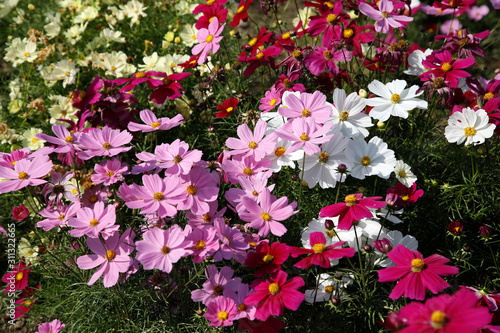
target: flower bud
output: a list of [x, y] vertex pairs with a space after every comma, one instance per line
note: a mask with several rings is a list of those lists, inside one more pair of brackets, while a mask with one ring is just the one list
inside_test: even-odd
[[491, 236], [491, 230], [488, 226], [484, 225], [480, 227], [479, 226], [479, 230], [481, 237], [486, 238], [492, 237]]
[[363, 249], [364, 251], [369, 253], [372, 252], [373, 248], [371, 245], [367, 244], [363, 247]]
[[384, 239], [373, 242], [373, 246], [380, 252], [384, 254], [386, 254], [392, 250], [393, 248], [392, 244], [388, 239], [384, 238]]
[[358, 93], [359, 96], [363, 98], [367, 98], [368, 94], [366, 90], [362, 89], [360, 89]]
[[332, 305], [339, 305], [341, 301], [339, 297], [337, 296], [333, 296], [330, 301], [331, 301]]
[[383, 128], [385, 125], [385, 123], [381, 121], [378, 121], [377, 124], [378, 129], [379, 128]]
[[327, 219], [325, 222], [325, 227], [326, 229], [330, 229], [334, 228], [334, 223], [331, 219]]
[[347, 170], [347, 166], [344, 164], [339, 164], [338, 168], [337, 169], [339, 173], [346, 173]]

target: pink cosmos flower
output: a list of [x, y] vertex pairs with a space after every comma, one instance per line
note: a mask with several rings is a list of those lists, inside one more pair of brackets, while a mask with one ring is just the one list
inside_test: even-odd
[[257, 161], [251, 156], [241, 157], [243, 156], [234, 156], [230, 159], [226, 158], [225, 157], [222, 163], [222, 168], [225, 172], [231, 183], [235, 184], [239, 181], [238, 177], [243, 177], [248, 178], [251, 182], [255, 182], [256, 177], [262, 172], [266, 172], [269, 173], [269, 177], [272, 172], [269, 168], [271, 161], [267, 158], [262, 159], [261, 161]]
[[475, 62], [475, 58], [472, 56], [465, 59], [457, 59], [453, 60], [452, 55], [448, 50], [442, 50], [428, 56], [422, 63], [422, 65], [430, 70], [420, 75], [421, 81], [426, 81], [430, 80], [430, 74], [444, 78], [445, 81], [450, 81], [450, 88], [457, 88], [459, 83], [457, 79], [468, 77], [472, 75], [462, 69], [472, 66]]
[[483, 5], [479, 7], [478, 6], [474, 6], [467, 11], [467, 14], [470, 19], [476, 22], [480, 21], [482, 18], [486, 16], [489, 12], [490, 11], [488, 6], [487, 5]]
[[208, 56], [208, 52], [211, 51], [214, 55], [220, 47], [219, 42], [222, 40], [223, 36], [220, 36], [225, 26], [225, 22], [222, 26], [219, 26], [219, 21], [217, 17], [214, 17], [210, 23], [207, 29], [203, 28], [198, 31], [197, 35], [197, 39], [200, 44], [195, 45], [192, 50], [192, 55], [197, 55], [201, 53], [198, 60], [198, 64], [203, 64], [206, 60]]
[[11, 212], [12, 214], [12, 219], [19, 221], [21, 221], [28, 217], [29, 215], [29, 210], [23, 205], [19, 205], [21, 206], [15, 207], [13, 208]]
[[441, 276], [458, 274], [459, 270], [455, 267], [446, 265], [450, 260], [438, 254], [432, 255], [426, 259], [417, 251], [411, 251], [399, 243], [394, 249], [386, 255], [397, 265], [394, 267], [389, 267], [378, 271], [379, 278], [379, 282], [391, 282], [400, 279], [389, 296], [390, 298], [394, 300], [404, 295], [405, 297], [418, 300], [424, 300], [426, 290], [429, 289], [432, 293], [437, 294], [450, 286]]
[[374, 9], [372, 6], [366, 3], [362, 2], [359, 5], [359, 9], [361, 13], [377, 21], [375, 25], [375, 29], [377, 32], [388, 33], [391, 27], [396, 28], [403, 27], [410, 22], [413, 21], [413, 17], [410, 17], [402, 15], [397, 15], [393, 14], [394, 8], [394, 4], [389, 0], [381, 0], [379, 4], [379, 10]]
[[0, 165], [0, 173], [5, 180], [0, 182], [0, 194], [1, 194], [13, 191], [17, 191], [27, 186], [34, 186], [46, 183], [48, 181], [40, 179], [49, 173], [52, 169], [52, 162], [45, 156], [41, 156], [30, 160], [26, 159], [18, 160], [15, 164], [13, 169]]
[[179, 178], [174, 176], [168, 176], [162, 179], [159, 175], [154, 174], [152, 175], [143, 175], [142, 179], [144, 186], [135, 186], [130, 188], [131, 192], [137, 199], [126, 202], [126, 205], [130, 208], [135, 209], [142, 208], [141, 214], [146, 214], [157, 213], [159, 217], [174, 216], [177, 212], [176, 206], [185, 191], [185, 188], [179, 186]]
[[387, 190], [388, 195], [389, 193], [396, 194], [401, 197], [402, 201], [402, 205], [403, 207], [411, 203], [415, 203], [419, 198], [423, 196], [424, 192], [422, 189], [417, 190], [417, 184], [413, 183], [411, 187], [407, 187], [403, 184], [399, 182], [397, 182], [394, 187]]
[[105, 160], [99, 164], [95, 164], [94, 169], [95, 173], [91, 175], [91, 180], [96, 184], [103, 184], [106, 186], [125, 180], [123, 176], [128, 170], [128, 165], [125, 163], [122, 164], [118, 158], [114, 158], [111, 160]]
[[271, 89], [265, 92], [265, 97], [261, 98], [259, 108], [262, 112], [263, 113], [268, 112], [272, 110], [281, 103], [281, 96], [278, 92], [274, 86], [272, 86]]
[[133, 122], [128, 122], [128, 130], [132, 132], [141, 131], [144, 133], [149, 132], [161, 130], [168, 130], [174, 127], [181, 125], [184, 119], [182, 115], [178, 114], [171, 119], [167, 117], [162, 118], [158, 119], [152, 111], [148, 110], [142, 110], [139, 115], [141, 119], [146, 125], [141, 124]]
[[288, 249], [291, 255], [295, 258], [304, 254], [311, 254], [294, 265], [295, 266], [304, 269], [310, 268], [313, 264], [325, 268], [330, 268], [331, 266], [330, 260], [338, 259], [344, 257], [353, 257], [355, 253], [355, 248], [346, 248], [334, 249], [337, 247], [341, 247], [345, 242], [343, 241], [335, 243], [329, 246], [326, 246], [326, 239], [323, 232], [314, 232], [310, 234], [310, 243], [311, 249], [288, 246]]
[[88, 132], [81, 135], [79, 139], [79, 146], [84, 150], [77, 153], [78, 157], [85, 161], [95, 156], [114, 156], [123, 152], [129, 151], [132, 147], [122, 147], [122, 145], [129, 144], [133, 137], [128, 131], [114, 130], [107, 126], [102, 129], [96, 128]]
[[63, 125], [53, 125], [52, 130], [57, 137], [54, 137], [41, 133], [35, 135], [36, 138], [58, 145], [54, 152], [59, 153], [68, 153], [72, 151], [76, 151], [80, 150], [74, 143], [78, 141], [78, 137], [83, 133], [77, 132], [73, 134]]
[[[242, 189], [236, 188], [231, 188], [225, 192], [225, 196], [229, 203], [234, 207], [236, 211], [240, 211], [244, 209], [243, 198], [247, 197], [259, 203], [260, 203], [263, 192], [267, 185], [268, 178], [265, 173], [259, 173], [256, 177], [254, 182], [252, 182], [248, 179], [244, 177], [238, 177], [240, 186], [242, 187]], [[276, 184], [271, 184], [273, 185], [268, 186], [269, 191], [273, 190]]]
[[86, 235], [90, 238], [98, 238], [101, 233], [104, 239], [106, 239], [119, 230], [119, 225], [115, 225], [116, 219], [115, 207], [112, 205], [105, 206], [103, 202], [97, 202], [92, 209], [87, 207], [80, 209], [77, 213], [77, 218], [71, 217], [68, 222], [68, 226], [76, 228], [68, 232], [74, 237], [79, 237]]
[[326, 101], [326, 96], [319, 91], [316, 91], [312, 94], [306, 93], [300, 93], [298, 97], [296, 94], [285, 94], [283, 97], [283, 104], [288, 107], [278, 107], [278, 113], [283, 116], [289, 118], [296, 118], [301, 117], [306, 119], [310, 117], [317, 123], [320, 124], [326, 122], [332, 113], [332, 105]]
[[[22, 290], [27, 287], [29, 275], [28, 273], [31, 271], [31, 267], [27, 266], [22, 259], [18, 264], [13, 267], [13, 269], [5, 274], [2, 280], [5, 283], [7, 283], [7, 286], [3, 293], [7, 293], [19, 290]], [[13, 289], [10, 288], [11, 284], [13, 284], [15, 288]]]
[[82, 207], [87, 207], [92, 208], [94, 207], [96, 203], [100, 202], [107, 203], [109, 198], [108, 197], [110, 193], [109, 188], [107, 187], [103, 187], [99, 184], [91, 187], [92, 188], [86, 189], [80, 201], [82, 205]]
[[194, 302], [201, 302], [205, 305], [207, 305], [213, 301], [217, 297], [223, 295], [224, 289], [231, 289], [236, 290], [241, 283], [241, 278], [233, 278], [234, 270], [227, 266], [221, 268], [220, 272], [214, 264], [206, 268], [205, 273], [207, 277], [207, 281], [203, 282], [203, 288], [195, 290], [191, 292], [191, 297]]
[[204, 315], [205, 318], [210, 321], [209, 326], [221, 327], [224, 326], [232, 326], [237, 312], [237, 308], [235, 302], [230, 298], [222, 296], [218, 296], [209, 303], [207, 307], [207, 311]]
[[245, 266], [257, 269], [253, 275], [255, 277], [261, 277], [265, 275], [273, 273], [281, 269], [281, 265], [287, 260], [290, 254], [287, 244], [275, 242], [270, 245], [268, 241], [262, 241], [257, 246], [254, 251], [249, 251], [244, 264]]
[[296, 118], [290, 121], [281, 128], [275, 131], [276, 135], [281, 138], [287, 140], [295, 142], [290, 148], [293, 149], [298, 149], [302, 148], [307, 155], [312, 155], [321, 151], [318, 145], [326, 142], [330, 140], [333, 135], [334, 134], [324, 135], [329, 132], [333, 125], [332, 121], [319, 127], [313, 118], [308, 118]]
[[172, 271], [174, 263], [178, 262], [181, 258], [189, 255], [193, 252], [188, 249], [192, 244], [192, 241], [186, 239], [184, 231], [177, 225], [174, 225], [167, 230], [156, 228], [150, 229], [143, 234], [143, 240], [136, 242], [136, 249], [138, 253], [136, 257], [146, 270], [158, 269], [169, 274]]
[[267, 188], [262, 191], [262, 198], [260, 204], [257, 204], [254, 200], [247, 198], [243, 198], [243, 204], [246, 210], [247, 211], [240, 211], [239, 214], [240, 218], [245, 221], [250, 223], [248, 226], [259, 230], [258, 234], [262, 237], [267, 237], [270, 232], [274, 235], [280, 237], [287, 231], [286, 227], [277, 221], [284, 221], [299, 211], [294, 211], [297, 205], [296, 201], [288, 205], [288, 197], [283, 197], [277, 200], [270, 192]]
[[57, 209], [52, 209], [48, 207], [40, 211], [39, 214], [47, 218], [36, 223], [37, 228], [43, 228], [44, 231], [48, 231], [56, 227], [62, 226], [66, 226], [68, 222], [69, 218], [75, 216], [81, 207], [80, 202], [75, 202], [70, 205], [61, 205], [57, 206]]
[[216, 200], [208, 203], [209, 209], [198, 214], [195, 214], [189, 211], [185, 211], [188, 221], [189, 225], [193, 228], [203, 228], [207, 226], [213, 226], [214, 221], [218, 218], [222, 218], [223, 215], [226, 210], [226, 206], [217, 213], [218, 203]]
[[228, 156], [240, 154], [246, 156], [253, 156], [256, 161], [260, 161], [267, 155], [274, 151], [274, 146], [272, 142], [272, 138], [268, 137], [264, 138], [268, 124], [263, 120], [259, 120], [255, 126], [253, 134], [246, 123], [238, 126], [237, 132], [239, 139], [231, 137], [227, 139], [225, 144], [229, 148], [234, 150], [227, 152]]
[[333, 50], [323, 47], [315, 47], [315, 51], [305, 56], [304, 61], [305, 66], [307, 67], [312, 74], [317, 75], [322, 74], [326, 68], [334, 75], [338, 75], [339, 69], [336, 63], [340, 61], [344, 62], [352, 60], [352, 55], [350, 51], [344, 49], [340, 50]]
[[211, 255], [216, 252], [219, 248], [219, 241], [216, 237], [217, 232], [214, 226], [208, 226], [201, 228], [197, 228], [192, 231], [189, 225], [188, 227], [190, 231], [186, 239], [192, 241], [192, 245], [189, 249], [192, 251], [193, 259], [193, 263], [199, 263], [205, 260], [208, 255]]
[[37, 292], [40, 287], [39, 285], [34, 289], [28, 286], [23, 290], [21, 295], [15, 302], [16, 306], [15, 308], [14, 319], [21, 318], [25, 316], [29, 311], [36, 301], [36, 299], [34, 296], [35, 292]]
[[282, 97], [285, 91], [289, 91], [291, 92], [296, 91], [301, 92], [305, 92], [306, 90], [305, 86], [301, 83], [292, 83], [300, 78], [300, 70], [287, 70], [287, 74], [281, 74], [273, 86]]
[[373, 216], [373, 214], [368, 208], [376, 209], [384, 207], [386, 205], [385, 201], [379, 201], [383, 197], [371, 197], [363, 198], [362, 192], [357, 194], [351, 194], [345, 197], [345, 203], [339, 203], [328, 206], [322, 208], [319, 215], [321, 217], [332, 217], [339, 216], [339, 220], [338, 229], [343, 230], [349, 230], [352, 226], [355, 220], [360, 220], [364, 218], [368, 218]]
[[178, 203], [178, 210], [185, 210], [190, 209], [195, 214], [208, 211], [209, 209], [208, 203], [216, 200], [219, 192], [218, 183], [218, 176], [210, 173], [205, 169], [201, 167], [193, 167], [189, 173], [189, 174], [181, 176], [182, 183], [178, 186], [184, 188], [184, 197], [182, 201]]
[[12, 151], [11, 153], [6, 153], [0, 152], [0, 166], [3, 166], [8, 168], [13, 169], [17, 161], [27, 158], [30, 155], [31, 151], [29, 148], [26, 147], [21, 149]]
[[255, 319], [256, 306], [247, 306], [245, 303], [245, 298], [254, 291], [249, 289], [249, 284], [241, 283], [237, 289], [230, 289], [226, 288], [224, 292], [224, 296], [232, 299], [235, 303], [238, 311], [235, 317], [237, 319], [248, 318], [250, 321]]
[[62, 331], [65, 327], [65, 324], [61, 323], [60, 320], [56, 319], [51, 322], [47, 322], [42, 324], [38, 326], [38, 331], [34, 332], [37, 333], [58, 333]]
[[[185, 175], [189, 173], [193, 165], [201, 160], [203, 152], [199, 150], [189, 150], [189, 145], [185, 142], [177, 139], [170, 144], [163, 144], [155, 148], [155, 159], [159, 168], [165, 169], [165, 175]], [[139, 158], [143, 158], [139, 154], [137, 155]]]
[[134, 251], [134, 245], [133, 241], [135, 237], [135, 233], [129, 228], [120, 236], [119, 232], [116, 232], [105, 241], [104, 246], [100, 239], [96, 238], [87, 238], [87, 244], [89, 248], [95, 254], [81, 256], [77, 260], [78, 267], [81, 269], [91, 269], [100, 266], [95, 272], [88, 283], [89, 286], [93, 284], [103, 275], [103, 285], [107, 288], [114, 286], [118, 281], [119, 277], [119, 273], [126, 273], [133, 260], [129, 255]]
[[75, 176], [72, 171], [65, 173], [64, 175], [58, 172], [52, 171], [51, 172], [52, 183], [49, 183], [44, 186], [42, 193], [47, 198], [49, 203], [56, 203], [61, 201], [64, 197], [73, 202], [79, 201], [79, 192], [76, 186], [69, 181]]
[[[333, 39], [334, 30], [335, 26], [347, 25], [349, 16], [342, 11], [343, 7], [343, 2], [336, 2], [333, 8], [329, 7], [328, 10], [321, 10], [320, 15], [316, 16], [311, 16], [309, 24], [307, 31], [310, 36], [315, 36], [323, 33], [322, 44], [326, 48]], [[328, 4], [332, 4], [329, 1]]]
[[462, 27], [462, 25], [458, 19], [455, 19], [451, 20], [447, 20], [440, 25], [439, 32], [442, 34], [455, 33], [459, 31]]
[[272, 274], [269, 281], [259, 279], [253, 282], [251, 287], [256, 291], [245, 298], [245, 304], [250, 306], [255, 305], [257, 306], [257, 310], [255, 314], [255, 318], [260, 320], [265, 321], [271, 316], [283, 316], [285, 307], [294, 311], [296, 311], [306, 296], [298, 291], [298, 289], [305, 285], [304, 280], [300, 277], [295, 277], [287, 281], [288, 276], [284, 271], [280, 270], [277, 272]]
[[402, 321], [406, 326], [397, 332], [403, 333], [432, 332], [453, 333], [457, 332], [468, 333], [474, 333], [479, 332], [488, 325], [491, 319], [491, 315], [486, 307], [477, 307], [476, 304], [477, 299], [473, 292], [466, 289], [461, 289], [452, 295], [445, 294], [428, 299], [425, 303], [412, 302], [401, 309], [398, 314], [398, 319]]
[[219, 250], [213, 255], [214, 261], [220, 261], [224, 259], [228, 260], [233, 259], [242, 264], [245, 260], [246, 255], [246, 251], [249, 247], [249, 246], [240, 230], [236, 228], [232, 228], [225, 223], [224, 219], [219, 218], [214, 221], [214, 225], [217, 231], [217, 237], [219, 238], [220, 246]]

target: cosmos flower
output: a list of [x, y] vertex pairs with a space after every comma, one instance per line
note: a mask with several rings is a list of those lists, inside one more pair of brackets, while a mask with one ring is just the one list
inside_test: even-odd
[[377, 21], [375, 24], [375, 29], [377, 32], [388, 33], [391, 27], [394, 28], [398, 28], [403, 27], [410, 22], [413, 21], [413, 17], [409, 17], [404, 15], [394, 15], [394, 5], [392, 1], [388, 0], [381, 0], [379, 4], [379, 10], [374, 9], [372, 6], [366, 3], [362, 2], [359, 5], [359, 9], [361, 13]]
[[454, 112], [448, 120], [448, 125], [445, 129], [445, 136], [449, 143], [455, 142], [459, 145], [465, 142], [465, 145], [476, 145], [484, 143], [485, 139], [492, 137], [496, 126], [492, 123], [489, 123], [489, 119], [488, 115], [484, 109], [479, 109], [476, 111], [468, 107], [461, 110], [463, 112]]
[[217, 17], [213, 17], [213, 18], [208, 27], [209, 28], [202, 28], [198, 31], [197, 35], [197, 39], [199, 43], [193, 47], [192, 52], [193, 55], [199, 55], [198, 64], [203, 64], [206, 60], [208, 56], [208, 52], [211, 51], [213, 55], [217, 52], [220, 47], [219, 43], [222, 40], [223, 36], [220, 36], [225, 26], [225, 22], [222, 26], [219, 26], [219, 21]]

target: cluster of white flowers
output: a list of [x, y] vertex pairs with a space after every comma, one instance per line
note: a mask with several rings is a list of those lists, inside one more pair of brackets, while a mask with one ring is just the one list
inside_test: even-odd
[[12, 63], [14, 67], [25, 62], [31, 63], [38, 58], [37, 47], [37, 43], [29, 40], [25, 38], [22, 40], [19, 38], [14, 38], [6, 47], [6, 55], [4, 56], [4, 60]]

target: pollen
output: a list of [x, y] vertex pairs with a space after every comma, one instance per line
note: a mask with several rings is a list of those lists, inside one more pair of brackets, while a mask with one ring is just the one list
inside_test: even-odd
[[107, 250], [106, 255], [107, 256], [105, 256], [108, 261], [112, 261], [116, 256], [116, 253], [115, 252], [111, 250]]
[[384, 18], [388, 18], [390, 14], [389, 12], [385, 11], [384, 10], [381, 14], [382, 17]]
[[329, 14], [326, 19], [328, 23], [334, 25], [332, 24], [336, 21], [337, 17], [336, 15], [332, 13], [333, 14]]
[[239, 311], [246, 311], [247, 307], [245, 303], [240, 303], [242, 304], [239, 304], [237, 308], [238, 308]]
[[363, 156], [361, 160], [361, 164], [364, 166], [370, 165], [371, 162], [371, 158], [368, 156]]
[[65, 142], [69, 143], [73, 143], [74, 142], [74, 138], [72, 136], [68, 136], [65, 138]]
[[278, 284], [276, 283], [270, 283], [270, 284], [268, 288], [269, 292], [274, 295], [278, 294], [280, 292], [280, 288]]
[[235, 109], [232, 107], [228, 107], [226, 110], [226, 112], [230, 113]]
[[196, 243], [194, 249], [195, 247], [195, 250], [199, 251], [205, 248], [206, 245], [204, 241], [202, 240], [201, 240]]
[[261, 52], [259, 53], [254, 57], [258, 60], [262, 60], [260, 59], [264, 58], [264, 54], [265, 53]]
[[302, 134], [300, 137], [301, 140], [303, 141], [307, 141], [309, 140], [309, 136], [307, 134], [303, 133]]
[[153, 122], [151, 125], [151, 127], [155, 128], [160, 126], [162, 124], [159, 122]]
[[170, 86], [168, 85], [172, 84], [172, 80], [167, 77], [163, 78], [162, 80], [165, 86]]
[[446, 323], [446, 314], [438, 310], [436, 311], [434, 311], [431, 316], [431, 326], [435, 329], [442, 329]]
[[286, 40], [290, 39], [291, 35], [290, 32], [286, 32], [282, 34], [282, 39]]
[[215, 0], [209, 0], [208, 2], [207, 0], [207, 5], [210, 6], [214, 4], [215, 2]]
[[452, 68], [451, 64], [447, 62], [446, 62], [442, 64], [441, 69], [445, 72], [447, 72], [451, 70]]
[[399, 177], [404, 178], [406, 177], [406, 172], [403, 170], [402, 170], [398, 172], [399, 176]]
[[105, 150], [109, 150], [111, 147], [110, 143], [109, 142], [105, 142], [103, 145], [103, 149]]
[[256, 39], [258, 38], [253, 38], [253, 39], [249, 41], [248, 45], [250, 45], [252, 47], [256, 44], [258, 40]]
[[18, 175], [18, 178], [23, 180], [28, 178], [29, 177], [27, 173], [22, 171], [22, 173], [21, 171]]
[[329, 157], [328, 153], [324, 152], [321, 152], [319, 155], [319, 161], [323, 163], [327, 162]]
[[411, 261], [411, 266], [412, 266], [411, 270], [415, 273], [420, 272], [425, 268], [425, 262], [421, 259], [416, 258]]
[[392, 94], [391, 99], [392, 104], [396, 104], [399, 103], [400, 99], [400, 95], [398, 94]]
[[327, 1], [325, 1], [324, 4], [325, 5], [329, 7], [329, 9], [333, 9], [334, 7], [334, 6], [331, 2]]
[[345, 197], [345, 200], [346, 206], [350, 207], [351, 206], [357, 203], [358, 200], [357, 199], [355, 195], [349, 195]]
[[99, 223], [100, 222], [96, 219], [91, 219], [89, 223], [91, 225], [89, 226], [96, 227]]
[[155, 192], [153, 196], [154, 200], [159, 201], [161, 201], [163, 198], [163, 193], [161, 192]]
[[292, 87], [292, 84], [290, 80], [288, 79], [284, 79], [283, 81], [284, 87], [288, 89]]
[[247, 167], [243, 169], [243, 173], [248, 176], [251, 176], [253, 174], [253, 170], [251, 168]]
[[243, 12], [245, 8], [244, 6], [240, 6], [237, 10], [238, 15], [239, 14]]
[[351, 28], [344, 30], [343, 33], [343, 37], [347, 39], [352, 37], [354, 34], [354, 33], [353, 29], [349, 29]]
[[24, 55], [25, 57], [29, 57], [30, 55], [30, 53], [29, 52], [25, 52]]
[[110, 170], [106, 173], [107, 177], [111, 177], [114, 176], [115, 172], [114, 174], [114, 171]]
[[266, 264], [268, 264], [272, 262], [273, 262], [274, 258], [274, 256], [270, 254], [266, 254], [263, 258], [263, 262]]
[[325, 293], [330, 294], [333, 292], [333, 286], [331, 285], [327, 286], [326, 286], [324, 290]]
[[70, 74], [70, 72], [69, 71], [65, 71], [64, 75], [65, 73], [65, 76], [69, 76]]
[[309, 117], [310, 115], [311, 114], [309, 109], [303, 109], [301, 114], [302, 114], [303, 117]]
[[326, 248], [325, 244], [319, 243], [313, 245], [313, 249], [315, 253], [323, 253], [326, 249]]
[[218, 315], [218, 319], [222, 321], [227, 320], [228, 318], [228, 313], [225, 311], [220, 311]]
[[248, 146], [250, 149], [255, 149], [257, 147], [257, 143], [253, 141], [251, 141]]
[[135, 77], [138, 78], [142, 78], [146, 76], [146, 75], [145, 73], [140, 71], [141, 72], [137, 72]]
[[197, 193], [197, 189], [195, 185], [189, 185], [186, 190], [187, 190], [187, 192], [191, 195], [195, 195]]
[[62, 220], [61, 221], [65, 218], [65, 214], [60, 214], [58, 218], [58, 220]]
[[214, 17], [210, 17], [212, 18], [209, 18], [209, 23], [211, 23]]
[[261, 215], [261, 218], [265, 220], [265, 221], [269, 221], [271, 218], [271, 217], [267, 212], [263, 212]]
[[294, 50], [292, 54], [295, 59], [299, 60], [299, 61], [303, 59], [303, 55], [301, 51], [302, 50], [295, 49], [297, 50]]
[[285, 147], [278, 147], [275, 151], [275, 155], [279, 157], [283, 156], [284, 155], [286, 151]]
[[476, 132], [476, 130], [472, 127], [466, 127], [464, 130], [465, 135], [468, 136], [473, 136]]
[[404, 203], [405, 202], [409, 200], [409, 196], [405, 194], [406, 195], [401, 196], [401, 197]]
[[170, 249], [170, 248], [165, 245], [163, 245], [161, 249], [162, 254], [167, 255], [165, 254], [169, 254], [171, 250]]
[[274, 106], [276, 104], [277, 100], [274, 98], [270, 101], [269, 105], [272, 106]]
[[209, 34], [206, 39], [206, 43], [208, 43], [212, 42], [212, 41], [214, 37], [212, 34]]
[[179, 154], [175, 156], [174, 159], [174, 163], [178, 164], [179, 163], [182, 161], [182, 158]]
[[23, 279], [24, 275], [24, 273], [22, 272], [18, 272], [16, 275], [16, 280], [19, 281]]
[[487, 101], [488, 100], [494, 97], [494, 94], [490, 92], [489, 92], [485, 94], [484, 97]]
[[93, 203], [97, 202], [98, 198], [96, 195], [92, 195], [89, 199], [90, 204], [91, 203]]
[[220, 285], [216, 285], [213, 289], [214, 294], [219, 295], [221, 295], [223, 291], [223, 289]]
[[32, 143], [37, 143], [38, 141], [38, 139], [37, 138], [33, 138], [32, 141]]
[[343, 121], [347, 120], [349, 116], [349, 112], [345, 110], [343, 111], [339, 114], [339, 118], [342, 122]]
[[112, 72], [113, 71], [117, 70], [116, 69], [116, 68], [113, 64], [111, 67]]
[[203, 221], [208, 223], [209, 222], [211, 221], [211, 215], [208, 213], [207, 213], [203, 215]]
[[330, 50], [326, 50], [323, 52], [323, 56], [324, 56], [326, 60], [330, 60], [334, 57], [333, 56]]

